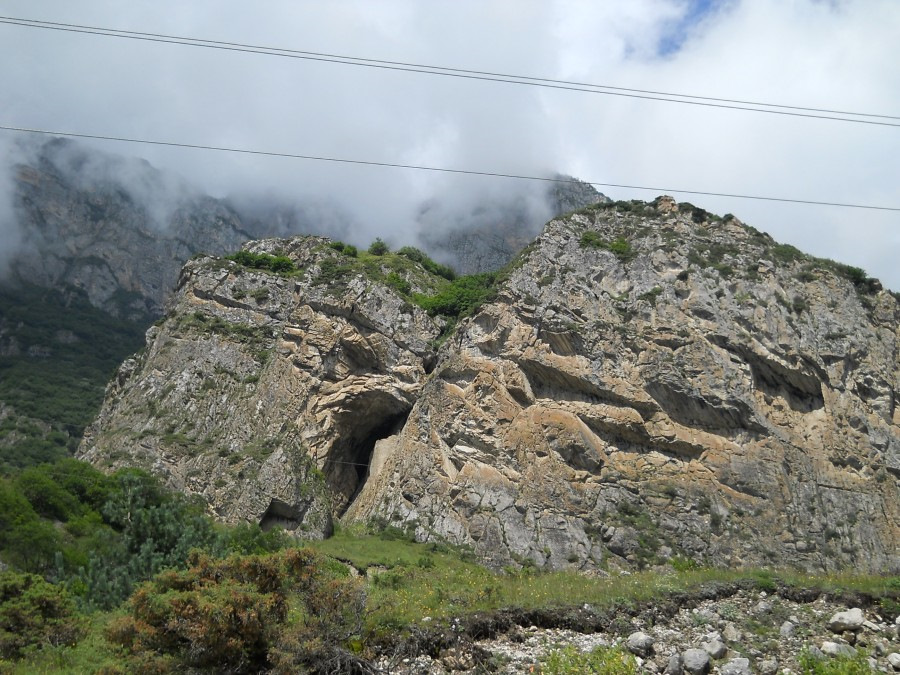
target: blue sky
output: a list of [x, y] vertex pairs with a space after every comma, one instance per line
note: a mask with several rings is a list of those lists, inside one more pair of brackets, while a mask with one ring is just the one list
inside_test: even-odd
[[685, 4], [685, 11], [678, 21], [672, 22], [665, 30], [658, 44], [658, 55], [663, 56], [669, 56], [681, 49], [693, 30], [706, 18], [717, 10], [725, 3], [721, 0], [688, 0]]

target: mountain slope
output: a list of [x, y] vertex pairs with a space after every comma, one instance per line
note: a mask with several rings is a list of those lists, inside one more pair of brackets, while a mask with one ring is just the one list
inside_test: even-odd
[[652, 204], [601, 205], [550, 223], [500, 290], [499, 299], [460, 326], [382, 467], [367, 483], [348, 516], [414, 523], [420, 538], [433, 533], [471, 546], [500, 565], [521, 559], [555, 567], [657, 562], [677, 554], [718, 564], [788, 564], [817, 569], [854, 565], [869, 569], [897, 569], [900, 534], [900, 418], [895, 399], [898, 382], [898, 301], [855, 269], [807, 257], [731, 219], [723, 220], [664, 198]]
[[79, 453], [99, 466], [144, 465], [180, 488], [203, 495], [217, 514], [227, 520], [250, 518], [326, 535], [332, 517], [386, 520], [412, 529], [421, 540], [436, 536], [467, 545], [497, 565], [513, 563], [585, 568], [642, 566], [682, 556], [717, 564], [780, 564], [825, 570], [850, 564], [872, 570], [900, 568], [896, 544], [900, 537], [900, 417], [894, 401], [898, 385], [898, 301], [857, 269], [808, 257], [729, 217], [722, 219], [666, 197], [651, 203], [600, 204], [551, 222], [508, 272], [493, 301], [465, 321], [433, 352], [444, 322], [429, 317], [414, 304], [448, 284], [401, 256], [351, 258], [315, 238], [258, 241], [250, 251], [290, 257], [298, 271], [278, 275], [207, 257], [186, 265], [173, 311], [149, 337], [147, 354], [124, 365]]

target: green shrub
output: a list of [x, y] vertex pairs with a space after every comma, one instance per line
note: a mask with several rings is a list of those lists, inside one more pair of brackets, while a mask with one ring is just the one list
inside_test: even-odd
[[226, 256], [226, 259], [233, 261], [245, 267], [256, 269], [267, 270], [277, 274], [287, 274], [296, 271], [296, 267], [292, 260], [285, 256], [275, 256], [264, 253], [255, 253], [245, 250], [241, 250], [233, 254]]
[[339, 241], [333, 241], [329, 243], [329, 247], [349, 257], [357, 257], [358, 251], [355, 246]]
[[540, 672], [544, 675], [578, 675], [584, 673], [603, 673], [609, 675], [637, 675], [638, 671], [637, 663], [633, 656], [621, 647], [612, 647], [598, 646], [589, 652], [581, 652], [572, 645], [560, 649], [552, 650], [541, 662]]
[[387, 254], [390, 250], [389, 246], [380, 238], [376, 238], [370, 245], [368, 249], [369, 254], [377, 256], [381, 256]]
[[414, 247], [406, 246], [398, 250], [397, 254], [405, 257], [419, 264], [430, 273], [437, 275], [452, 281], [456, 276], [455, 272], [448, 266], [437, 263], [419, 249]]
[[353, 270], [352, 265], [342, 262], [332, 257], [323, 259], [319, 263], [319, 273], [313, 282], [316, 284], [327, 285], [341, 280], [352, 274]]
[[[309, 550], [292, 549], [268, 556], [233, 556], [225, 560], [215, 560], [202, 555], [192, 555], [189, 570], [164, 572], [140, 588], [129, 601], [129, 614], [111, 624], [107, 633], [109, 639], [125, 648], [133, 662], [140, 663], [159, 654], [184, 667], [233, 672], [260, 672], [274, 665], [278, 672], [305, 672], [311, 666], [323, 663], [336, 654], [347, 653], [343, 643], [359, 634], [365, 601], [360, 580], [334, 578], [317, 554]], [[297, 615], [286, 628], [289, 608]], [[294, 595], [297, 602], [289, 602]]]
[[626, 239], [619, 237], [612, 241], [605, 240], [598, 232], [591, 230], [587, 230], [582, 235], [580, 239], [580, 245], [584, 248], [594, 248], [603, 250], [607, 250], [615, 254], [618, 258], [624, 262], [632, 259], [634, 255], [631, 245]]
[[776, 262], [787, 263], [805, 258], [804, 254], [794, 246], [787, 244], [776, 244], [770, 249], [770, 253]]
[[495, 293], [494, 283], [496, 279], [496, 273], [483, 273], [459, 277], [454, 280], [443, 290], [432, 296], [418, 294], [413, 297], [416, 303], [431, 315], [441, 315], [452, 318], [456, 318], [470, 314], [483, 304], [491, 299]]
[[31, 572], [42, 572], [49, 568], [59, 547], [59, 535], [50, 523], [40, 518], [26, 498], [14, 483], [0, 478], [0, 548], [5, 554], [5, 559], [23, 570]]
[[393, 288], [403, 295], [409, 295], [412, 289], [410, 283], [396, 272], [390, 272], [387, 277], [386, 280], [387, 285]]
[[797, 295], [793, 299], [791, 305], [792, 308], [795, 313], [800, 314], [809, 309], [809, 305], [808, 301], [801, 296]]
[[29, 468], [22, 471], [15, 479], [16, 486], [30, 503], [36, 513], [45, 518], [58, 521], [67, 521], [72, 517], [79, 515], [82, 510], [78, 499], [68, 491], [48, 474], [48, 464], [37, 467]]
[[83, 623], [76, 617], [74, 603], [63, 588], [49, 583], [37, 575], [7, 571], [0, 574], [0, 656], [6, 659], [19, 659], [27, 649], [74, 644], [84, 632]]

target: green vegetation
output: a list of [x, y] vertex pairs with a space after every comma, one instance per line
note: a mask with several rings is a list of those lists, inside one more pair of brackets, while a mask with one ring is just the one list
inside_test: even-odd
[[[445, 335], [453, 328], [457, 319], [473, 313], [483, 304], [493, 298], [500, 277], [500, 273], [485, 273], [457, 277], [450, 267], [435, 262], [419, 249], [407, 246], [392, 253], [382, 240], [376, 239], [366, 252], [358, 252], [354, 247], [352, 257], [326, 257], [319, 262], [319, 272], [313, 283], [331, 286], [332, 292], [340, 292], [351, 277], [361, 273], [371, 280], [387, 285], [410, 302], [416, 304], [433, 316], [442, 316], [450, 320], [445, 329]], [[331, 242], [327, 248], [347, 254], [347, 245], [340, 242]]]
[[245, 250], [241, 250], [237, 252], [224, 257], [228, 260], [230, 260], [248, 268], [264, 270], [277, 274], [284, 275], [288, 275], [296, 271], [296, 267], [292, 260], [286, 256], [281, 255], [275, 256], [264, 253], [255, 253]]
[[389, 247], [384, 241], [377, 237], [370, 245], [368, 249], [368, 253], [375, 256], [382, 256], [386, 254], [390, 251]]
[[592, 248], [610, 251], [615, 254], [618, 258], [624, 262], [631, 260], [636, 254], [627, 240], [621, 237], [609, 241], [602, 237], [597, 231], [591, 230], [587, 230], [582, 235], [580, 239], [580, 245], [584, 248]]
[[817, 270], [829, 271], [850, 281], [856, 288], [858, 292], [864, 295], [872, 294], [882, 288], [878, 280], [870, 277], [860, 268], [837, 262], [833, 260], [806, 255], [795, 247], [788, 244], [775, 244], [766, 250], [766, 255], [771, 256], [775, 261], [785, 264], [800, 261], [807, 262], [797, 276], [800, 280], [806, 282], [814, 281], [818, 277], [813, 273]]
[[65, 586], [83, 608], [113, 608], [127, 598], [136, 583], [148, 579], [161, 570], [185, 565], [189, 551], [196, 548], [216, 553], [228, 551], [252, 552], [273, 550], [283, 544], [282, 538], [247, 527], [219, 531], [205, 515], [204, 506], [183, 496], [164, 490], [154, 478], [138, 470], [122, 470], [108, 477], [84, 462], [66, 458], [55, 463], [28, 468], [8, 478], [0, 479], [0, 557], [21, 571], [42, 575]]
[[46, 644], [56, 647], [73, 645], [83, 633], [83, 621], [76, 616], [75, 604], [64, 588], [50, 583], [36, 575], [7, 571], [0, 574], [0, 659], [20, 659], [33, 645]]
[[[235, 529], [213, 525], [190, 500], [168, 493], [146, 474], [128, 470], [108, 477], [74, 460], [43, 466], [3, 480], [0, 495], [0, 530], [3, 534], [2, 559], [18, 568], [0, 574], [0, 657], [18, 662], [10, 672], [171, 672], [198, 669], [222, 672], [301, 672], [327, 662], [335, 672], [351, 672], [360, 660], [373, 658], [377, 645], [414, 643], [426, 628], [451, 634], [461, 617], [508, 608], [543, 611], [590, 605], [600, 611], [652, 602], [711, 583], [738, 583], [770, 592], [780, 585], [868, 593], [886, 603], [897, 602], [900, 580], [895, 578], [831, 576], [701, 569], [685, 562], [673, 574], [642, 573], [608, 578], [589, 577], [573, 572], [539, 572], [532, 566], [496, 572], [479, 565], [468, 551], [440, 542], [414, 543], [409, 529], [375, 525], [341, 529], [330, 539], [305, 543], [308, 548], [289, 547], [280, 531], [265, 533], [248, 524]], [[633, 661], [619, 648], [601, 648], [583, 655], [569, 648], [555, 650], [541, 663], [542, 672], [633, 672]], [[49, 557], [28, 559], [11, 556], [10, 543], [20, 539], [19, 522], [9, 515], [30, 509], [32, 522], [54, 523]], [[96, 584], [91, 559], [111, 568], [104, 573], [106, 584]], [[349, 564], [362, 574], [350, 575]]]
[[451, 281], [457, 277], [454, 270], [448, 266], [437, 263], [430, 258], [423, 251], [414, 247], [406, 246], [398, 249], [397, 254], [405, 257], [420, 264], [426, 270], [432, 274], [442, 277]]
[[140, 588], [129, 601], [127, 615], [111, 623], [106, 632], [110, 640], [124, 647], [128, 655], [127, 670], [200, 668], [232, 672], [257, 672], [274, 665], [277, 672], [306, 672], [310, 667], [331, 661], [338, 663], [352, 661], [353, 655], [343, 645], [361, 633], [365, 597], [361, 581], [348, 579], [344, 569], [329, 564], [309, 550], [294, 549], [266, 556], [234, 556], [218, 561], [202, 555], [192, 555], [189, 570], [164, 572]]
[[491, 300], [496, 292], [495, 284], [497, 277], [497, 273], [481, 273], [456, 278], [436, 294], [431, 296], [419, 295], [414, 296], [416, 303], [431, 315], [442, 315], [454, 319], [474, 313], [482, 304]]
[[0, 470], [5, 471], [63, 457], [76, 448], [85, 427], [98, 412], [107, 383], [123, 360], [141, 347], [151, 318], [120, 319], [92, 306], [83, 291], [72, 288], [50, 289], [24, 284], [16, 287], [0, 286], [0, 376], [0, 402], [12, 407], [12, 414], [5, 416], [0, 411]]
[[857, 649], [854, 656], [820, 657], [805, 649], [799, 655], [798, 664], [803, 675], [866, 675], [875, 672], [870, 666], [865, 652]]
[[349, 257], [358, 257], [358, 251], [357, 247], [340, 241], [332, 241], [329, 245], [330, 248]]
[[635, 658], [622, 647], [610, 647], [598, 646], [589, 652], [581, 652], [573, 646], [569, 646], [551, 651], [542, 662], [540, 671], [542, 675], [576, 675], [584, 673], [601, 673], [609, 675], [635, 675], [639, 672]]

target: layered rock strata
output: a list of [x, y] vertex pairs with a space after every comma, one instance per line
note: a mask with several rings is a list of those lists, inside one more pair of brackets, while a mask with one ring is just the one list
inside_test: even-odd
[[[126, 362], [111, 385], [97, 421], [87, 430], [79, 455], [102, 467], [142, 466], [163, 477], [171, 487], [204, 497], [217, 517], [230, 522], [250, 520], [267, 527], [276, 524], [314, 537], [330, 533], [333, 514], [342, 513], [365, 477], [375, 441], [398, 431], [415, 402], [435, 355], [428, 343], [440, 332], [429, 316], [385, 286], [346, 269], [346, 260], [319, 237], [256, 241], [252, 252], [289, 255], [300, 271], [281, 276], [212, 257], [200, 257], [186, 264], [167, 319], [149, 330], [147, 351]], [[337, 267], [345, 276], [324, 281]]]
[[419, 539], [439, 538], [470, 546], [490, 563], [597, 569], [652, 565], [689, 559], [720, 565], [791, 565], [812, 569], [900, 569], [900, 415], [897, 411], [899, 301], [857, 269], [806, 256], [729, 217], [721, 218], [664, 197], [652, 203], [599, 204], [553, 221], [507, 272], [494, 300], [460, 323], [435, 354], [431, 348], [442, 327], [412, 303], [416, 293], [434, 292], [434, 281], [419, 268], [402, 271], [410, 288], [384, 283], [391, 270], [348, 266], [321, 239], [266, 240], [251, 249], [288, 255], [304, 273], [279, 277], [208, 257], [186, 265], [171, 313], [148, 336], [148, 351], [124, 366], [81, 450], [83, 456], [102, 466], [143, 465], [166, 477], [172, 485], [203, 496], [224, 520], [256, 519], [324, 535], [334, 514], [350, 520], [378, 519], [411, 529]]
[[846, 566], [869, 570], [900, 568], [900, 415], [895, 404], [898, 381], [898, 301], [858, 270], [805, 256], [730, 218], [721, 219], [663, 197], [652, 204], [600, 205], [551, 222], [513, 270], [495, 302], [464, 322], [451, 338], [405, 426], [351, 508], [350, 519], [380, 518], [412, 526], [420, 539], [437, 536], [470, 546], [497, 565], [517, 563], [583, 568], [652, 564], [681, 556], [721, 565], [789, 564], [817, 570]]

